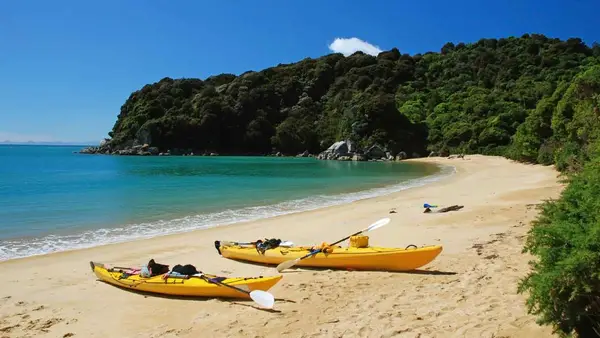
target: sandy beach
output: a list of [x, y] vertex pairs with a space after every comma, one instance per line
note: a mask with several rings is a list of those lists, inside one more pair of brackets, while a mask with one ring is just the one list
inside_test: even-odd
[[[521, 164], [498, 157], [468, 156], [464, 159], [426, 158], [417, 161], [456, 166], [455, 174], [438, 182], [392, 194], [343, 205], [256, 221], [125, 243], [0, 262], [0, 337], [226, 337], [317, 337], [550, 337], [552, 329], [536, 325], [534, 316], [527, 315], [524, 295], [517, 295], [517, 282], [527, 272], [530, 256], [520, 253], [529, 224], [537, 213], [536, 206], [544, 200], [557, 197], [563, 187], [553, 167]], [[275, 268], [235, 262], [219, 256], [213, 245], [214, 240], [250, 241], [266, 237], [290, 240], [299, 245], [313, 245], [325, 241], [331, 243], [363, 228], [383, 217], [391, 217], [390, 225], [369, 233], [370, 245], [398, 247], [442, 244], [445, 248], [435, 261], [416, 272], [402, 273], [294, 269], [284, 272], [283, 280], [269, 291], [277, 298], [274, 312], [256, 308], [251, 300], [191, 300], [149, 296], [131, 292], [97, 281], [89, 266], [90, 260], [121, 265], [140, 265], [152, 258], [163, 264], [192, 264], [204, 272], [225, 275], [249, 276], [278, 274]], [[464, 205], [462, 210], [438, 214], [423, 214], [423, 202], [447, 206], [455, 204]]]

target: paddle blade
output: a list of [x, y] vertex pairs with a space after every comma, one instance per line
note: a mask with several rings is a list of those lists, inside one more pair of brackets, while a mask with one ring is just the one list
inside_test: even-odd
[[278, 272], [282, 272], [282, 271], [291, 267], [298, 263], [301, 259], [300, 258], [296, 258], [298, 259], [290, 260], [286, 261], [279, 264], [277, 267]]
[[249, 293], [251, 299], [261, 306], [267, 308], [273, 308], [275, 299], [273, 295], [265, 291], [259, 290], [254, 290]]
[[365, 230], [365, 232], [374, 230], [383, 226], [389, 223], [392, 220], [389, 218], [384, 218], [374, 223]]

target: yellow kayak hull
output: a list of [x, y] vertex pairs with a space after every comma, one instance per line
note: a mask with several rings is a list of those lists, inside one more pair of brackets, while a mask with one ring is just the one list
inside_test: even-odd
[[[123, 278], [123, 272], [127, 269], [119, 268], [111, 268], [107, 269], [102, 263], [90, 262], [90, 265], [94, 273], [100, 280], [119, 287], [140, 291], [165, 295], [198, 297], [225, 298], [238, 298], [251, 299], [247, 293], [241, 292], [228, 287], [209, 282], [199, 277], [191, 277], [187, 279], [171, 277], [164, 279], [162, 275], [147, 278], [136, 275], [130, 275]], [[282, 275], [259, 277], [230, 277], [220, 282], [249, 291], [258, 290], [267, 291], [282, 279]], [[217, 276], [207, 275], [207, 277], [212, 278]]]
[[[345, 247], [334, 247], [331, 253], [319, 253], [298, 262], [295, 266], [341, 269], [362, 270], [408, 271], [417, 269], [433, 261], [441, 252], [443, 247], [438, 245], [420, 247], [400, 248], [370, 247], [363, 248]], [[271, 265], [277, 265], [285, 261], [291, 260], [302, 257], [310, 252], [310, 247], [282, 247], [266, 250], [263, 255], [258, 252], [255, 247], [216, 245], [217, 249], [223, 257], [235, 260]]]

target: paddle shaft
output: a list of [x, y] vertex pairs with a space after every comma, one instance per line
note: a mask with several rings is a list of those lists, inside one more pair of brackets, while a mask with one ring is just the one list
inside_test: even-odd
[[212, 281], [208, 278], [203, 275], [199, 277], [206, 281], [210, 283], [213, 283], [230, 288], [244, 293], [249, 295], [251, 291], [247, 291], [237, 287], [230, 285], [217, 281]]

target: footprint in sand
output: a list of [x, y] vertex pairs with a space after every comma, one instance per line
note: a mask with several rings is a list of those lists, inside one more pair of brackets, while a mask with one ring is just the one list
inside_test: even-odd
[[17, 324], [16, 325], [8, 326], [1, 328], [0, 327], [0, 332], [9, 333], [15, 328], [19, 327], [21, 325]]

